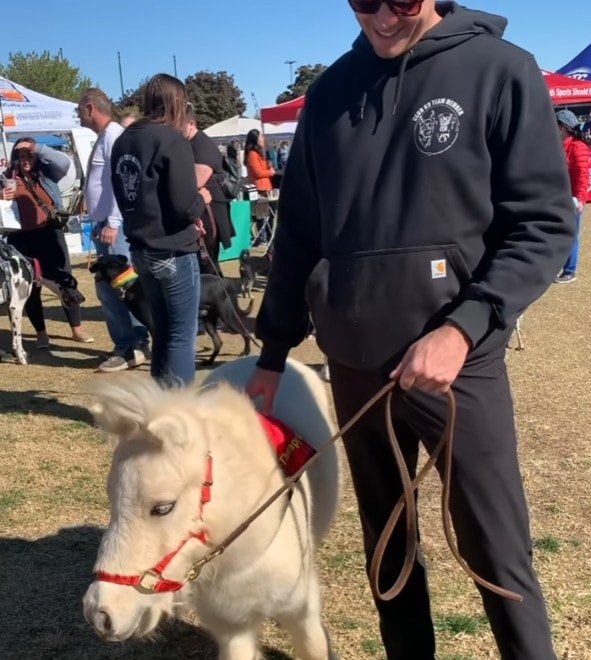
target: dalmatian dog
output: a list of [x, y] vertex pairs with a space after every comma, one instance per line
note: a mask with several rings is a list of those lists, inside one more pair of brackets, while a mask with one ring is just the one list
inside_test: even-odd
[[33, 288], [35, 280], [35, 274], [33, 264], [17, 250], [0, 239], [0, 306], [7, 306], [12, 334], [12, 351], [19, 364], [27, 364], [27, 355], [23, 348], [21, 327], [24, 308]]

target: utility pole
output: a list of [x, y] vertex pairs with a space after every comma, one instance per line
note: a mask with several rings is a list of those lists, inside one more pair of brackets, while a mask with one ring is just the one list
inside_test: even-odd
[[174, 76], [178, 78], [177, 69], [176, 55], [173, 54], [174, 75]]
[[121, 99], [123, 99], [124, 95], [124, 89], [122, 72], [121, 57], [119, 50], [117, 53], [120, 82], [121, 92]]
[[285, 61], [285, 64], [289, 65], [290, 75], [290, 86], [293, 86], [293, 64], [297, 62], [294, 60], [287, 60], [289, 61]]
[[62, 48], [59, 48], [58, 55], [60, 61], [63, 61], [63, 52]]

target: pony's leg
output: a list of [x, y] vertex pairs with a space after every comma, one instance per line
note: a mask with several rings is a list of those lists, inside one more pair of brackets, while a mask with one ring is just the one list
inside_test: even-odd
[[263, 656], [258, 647], [256, 629], [250, 627], [249, 629], [226, 631], [222, 633], [219, 631], [214, 634], [219, 647], [219, 660], [263, 660]]
[[263, 656], [259, 650], [257, 632], [263, 620], [257, 617], [240, 625], [234, 624], [218, 616], [218, 614], [205, 607], [200, 611], [202, 625], [213, 637], [219, 646], [219, 660], [263, 660]]
[[337, 655], [332, 651], [328, 634], [322, 623], [321, 614], [321, 603], [318, 583], [315, 575], [310, 577], [307, 599], [297, 607], [292, 610], [284, 612], [275, 617], [277, 621], [291, 636], [295, 652], [297, 658], [303, 660], [337, 660]]

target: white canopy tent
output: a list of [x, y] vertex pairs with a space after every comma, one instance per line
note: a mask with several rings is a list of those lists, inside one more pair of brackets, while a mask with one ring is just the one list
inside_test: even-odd
[[0, 118], [5, 132], [22, 132], [39, 130], [64, 131], [79, 127], [80, 123], [75, 111], [76, 107], [75, 103], [60, 100], [28, 89], [5, 78], [0, 77], [0, 103], [2, 112]]
[[280, 124], [262, 124], [260, 120], [252, 118], [242, 117], [237, 115], [211, 126], [203, 130], [206, 134], [217, 142], [227, 142], [233, 139], [238, 140], [244, 140], [248, 132], [253, 129], [262, 130], [266, 136], [275, 139], [292, 139], [298, 122], [287, 122]]
[[26, 135], [41, 132], [65, 132], [76, 128], [80, 129], [80, 122], [76, 114], [76, 103], [60, 100], [28, 89], [3, 77], [0, 77], [0, 131], [2, 135], [3, 157], [3, 164], [7, 166], [9, 158], [9, 151], [7, 145], [7, 135], [14, 134]]

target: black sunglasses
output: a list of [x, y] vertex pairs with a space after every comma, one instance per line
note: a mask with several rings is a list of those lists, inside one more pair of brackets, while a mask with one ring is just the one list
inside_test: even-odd
[[374, 14], [378, 13], [382, 3], [387, 5], [388, 9], [396, 16], [410, 17], [418, 15], [420, 13], [423, 0], [347, 0], [355, 13], [364, 14]]

